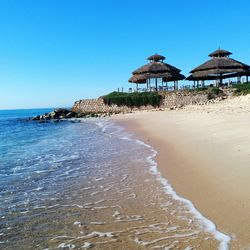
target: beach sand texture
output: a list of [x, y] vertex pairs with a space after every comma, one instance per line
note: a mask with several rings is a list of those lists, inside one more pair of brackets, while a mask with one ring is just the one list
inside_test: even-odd
[[160, 171], [164, 177], [168, 180], [178, 194], [192, 201], [196, 207], [201, 213], [214, 222], [219, 230], [231, 236], [231, 249], [246, 249], [250, 248], [250, 95], [230, 99], [214, 104], [199, 106], [188, 106], [181, 110], [171, 111], [168, 110], [159, 112], [139, 112], [135, 114], [119, 115], [115, 119], [133, 133], [140, 139], [154, 147], [158, 153], [156, 157]]

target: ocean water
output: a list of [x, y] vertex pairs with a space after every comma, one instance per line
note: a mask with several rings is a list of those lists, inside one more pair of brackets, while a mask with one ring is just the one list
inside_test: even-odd
[[155, 249], [227, 249], [230, 240], [228, 236], [218, 231], [213, 223], [206, 218], [195, 208], [191, 202], [178, 196], [166, 180], [161, 177], [154, 159], [157, 152], [147, 144], [137, 140], [112, 121], [107, 119], [81, 119], [55, 123], [41, 123], [32, 121], [26, 122], [25, 118], [49, 111], [49, 110], [26, 110], [0, 111], [0, 249]]

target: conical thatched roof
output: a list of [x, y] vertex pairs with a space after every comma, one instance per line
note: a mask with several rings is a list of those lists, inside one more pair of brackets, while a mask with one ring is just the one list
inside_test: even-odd
[[175, 73], [174, 72], [170, 73], [160, 73], [154, 74], [150, 73], [138, 74], [133, 75], [128, 81], [132, 83], [146, 83], [147, 79], [160, 78], [162, 78], [164, 82], [170, 81], [174, 81], [181, 80], [185, 79], [185, 76], [179, 73]]
[[223, 57], [231, 55], [232, 53], [226, 50], [223, 50], [219, 49], [209, 54], [210, 57]]
[[129, 82], [138, 83], [146, 83], [147, 79], [158, 78], [162, 78], [164, 82], [181, 80], [186, 79], [184, 75], [180, 74], [181, 70], [169, 64], [162, 62], [166, 58], [163, 56], [159, 55], [155, 55], [151, 56], [147, 59], [152, 61], [151, 62], [147, 64], [142, 66], [136, 70], [132, 72], [133, 76], [129, 79]]
[[250, 70], [250, 66], [246, 64], [240, 62], [228, 57], [232, 53], [228, 51], [219, 49], [208, 55], [212, 57], [212, 58], [189, 72], [192, 74], [186, 79], [189, 80], [208, 80], [217, 79], [219, 75], [221, 79], [223, 78], [227, 78], [231, 74], [237, 74], [242, 75], [249, 74]]
[[161, 55], [157, 54], [153, 55], [147, 58], [147, 60], [154, 61], [166, 60], [165, 59], [165, 57]]
[[133, 75], [133, 76], [129, 78], [128, 82], [133, 83], [146, 83], [147, 77], [145, 75], [141, 74], [142, 75]]
[[175, 71], [180, 72], [181, 70], [171, 65], [161, 62], [152, 62], [148, 64], [142, 66], [136, 70], [131, 73], [134, 74], [151, 73], [161, 73]]
[[215, 73], [217, 73], [217, 71], [221, 71], [222, 73], [225, 69], [225, 73], [227, 73], [229, 69], [231, 73], [233, 69], [235, 73], [239, 71], [237, 70], [241, 71], [243, 69], [249, 69], [250, 66], [230, 58], [226, 57], [218, 57], [211, 59], [191, 71], [190, 73], [198, 72], [199, 71], [210, 70], [214, 69]]
[[[190, 80], [197, 80], [198, 78], [202, 80], [218, 80], [218, 78], [221, 78], [217, 75], [212, 74], [210, 75], [203, 75], [202, 73], [198, 73], [194, 75], [191, 75], [185, 79]], [[237, 73], [231, 73], [223, 75], [223, 79], [229, 78], [233, 78], [239, 76], [250, 76], [250, 72], [239, 72]]]

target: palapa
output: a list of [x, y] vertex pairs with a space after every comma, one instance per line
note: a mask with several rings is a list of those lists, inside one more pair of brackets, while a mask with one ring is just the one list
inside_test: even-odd
[[[149, 57], [148, 56], [149, 63], [145, 65], [142, 66], [136, 70], [132, 72], [133, 75], [128, 81], [132, 83], [143, 84], [148, 83], [151, 79], [162, 79], [162, 82], [168, 82], [181, 80], [185, 79], [185, 76], [181, 74], [181, 70], [169, 64], [165, 63], [164, 64], [165, 57], [161, 55], [156, 54]], [[156, 81], [156, 86], [157, 84], [157, 80]]]
[[234, 77], [248, 76], [250, 73], [250, 66], [248, 65], [228, 57], [232, 54], [232, 53], [228, 51], [219, 49], [209, 54], [209, 56], [213, 58], [209, 60], [194, 69], [190, 71], [191, 75], [185, 79], [190, 80], [198, 80], [196, 81], [203, 80], [219, 80], [221, 84], [222, 83], [222, 79]]

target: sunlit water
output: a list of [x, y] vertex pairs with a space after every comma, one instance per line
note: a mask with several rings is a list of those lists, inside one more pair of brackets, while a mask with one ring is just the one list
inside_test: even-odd
[[[20, 118], [31, 116], [37, 114], [37, 110], [27, 110], [25, 111], [0, 111], [0, 249], [7, 249], [145, 249], [227, 249], [229, 238], [216, 230], [215, 225], [204, 217], [194, 208], [192, 203], [177, 196], [165, 179], [160, 176], [154, 158], [156, 152], [148, 145], [135, 139], [109, 120], [95, 119], [76, 120], [58, 123], [49, 123], [27, 122]], [[46, 111], [40, 110], [41, 114]]]

